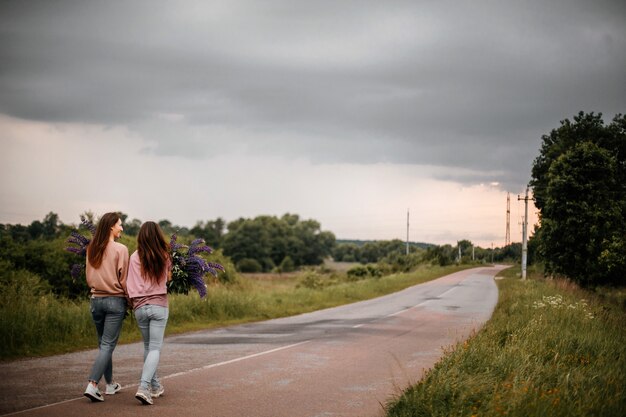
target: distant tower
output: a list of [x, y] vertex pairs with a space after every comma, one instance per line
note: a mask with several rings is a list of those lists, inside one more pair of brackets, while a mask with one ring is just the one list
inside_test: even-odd
[[510, 233], [510, 193], [507, 192], [507, 201], [506, 222], [506, 228], [505, 243], [505, 247], [511, 244]]
[[409, 209], [407, 209], [407, 230], [406, 247], [406, 255], [409, 255]]

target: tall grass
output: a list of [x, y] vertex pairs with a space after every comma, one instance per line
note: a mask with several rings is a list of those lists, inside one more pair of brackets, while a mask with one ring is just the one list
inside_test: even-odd
[[23, 270], [13, 271], [3, 262], [0, 266], [3, 270], [0, 288], [0, 357], [26, 356], [37, 355], [41, 353], [42, 345], [47, 350], [55, 352], [62, 350], [62, 346], [71, 344], [86, 337], [88, 326], [91, 320], [83, 304], [60, 299], [51, 294], [48, 286], [35, 275]]
[[387, 405], [387, 416], [404, 416], [622, 416], [626, 415], [626, 312], [619, 304], [602, 302], [599, 298], [563, 282], [538, 280], [523, 281], [510, 277], [498, 281], [500, 296], [498, 305], [491, 320], [477, 335], [449, 350], [442, 360], [417, 384]]
[[[168, 334], [292, 315], [379, 296], [462, 269], [469, 266], [453, 267], [423, 266], [414, 272], [348, 282], [336, 275], [320, 275], [320, 279], [329, 281], [319, 288], [308, 288], [302, 285], [302, 278], [298, 276], [289, 278], [264, 281], [241, 279], [239, 285], [211, 285], [206, 298], [200, 299], [195, 292], [188, 295], [169, 295], [170, 314], [167, 329]], [[69, 352], [95, 347], [96, 335], [89, 311], [88, 300], [72, 301], [52, 295], [37, 276], [25, 271], [11, 271], [0, 266], [0, 359], [9, 359]], [[119, 343], [138, 341], [141, 337], [132, 314], [125, 319]]]

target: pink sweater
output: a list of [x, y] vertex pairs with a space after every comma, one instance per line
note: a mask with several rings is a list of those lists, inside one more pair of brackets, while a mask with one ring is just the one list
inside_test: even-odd
[[171, 267], [171, 263], [169, 261], [162, 276], [155, 282], [149, 279], [144, 279], [142, 272], [140, 259], [137, 250], [130, 257], [128, 273], [127, 286], [128, 295], [132, 299], [133, 309], [136, 309], [143, 305], [148, 304], [160, 305], [167, 307], [167, 281]]
[[120, 243], [112, 241], [108, 243], [105, 249], [100, 267], [95, 269], [88, 261], [86, 265], [86, 277], [88, 286], [90, 287], [92, 296], [97, 297], [115, 296], [118, 297], [126, 297], [126, 280], [129, 261], [128, 250], [126, 246]]

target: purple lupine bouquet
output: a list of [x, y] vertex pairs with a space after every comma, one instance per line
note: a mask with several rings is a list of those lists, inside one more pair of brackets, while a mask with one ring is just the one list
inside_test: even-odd
[[[172, 279], [167, 285], [169, 293], [180, 293], [187, 294], [191, 288], [196, 288], [201, 298], [206, 297], [207, 288], [203, 276], [209, 273], [216, 277], [219, 270], [224, 272], [224, 267], [220, 264], [207, 261], [198, 255], [203, 252], [209, 254], [214, 251], [201, 239], [196, 239], [188, 246], [177, 243], [177, 234], [172, 234], [170, 242], [170, 253], [172, 260]], [[66, 247], [67, 251], [74, 253], [86, 260], [87, 249], [90, 239], [85, 236], [77, 230], [73, 230], [67, 242], [74, 245]], [[78, 263], [71, 266], [71, 275], [74, 280], [79, 279], [85, 270], [85, 264]], [[89, 230], [92, 236], [95, 232], [96, 228], [90, 220], [81, 214], [81, 226]]]
[[[77, 246], [70, 246], [66, 247], [66, 250], [76, 254], [86, 261], [87, 249], [90, 239], [83, 235], [77, 230], [73, 230], [70, 236], [67, 240], [68, 243], [76, 245]], [[70, 274], [74, 280], [78, 280], [85, 270], [85, 263], [76, 263], [71, 266]], [[96, 228], [90, 220], [83, 215], [81, 215], [81, 227], [88, 229], [92, 236], [95, 234]]]
[[172, 259], [172, 279], [168, 284], [168, 292], [173, 293], [180, 293], [187, 294], [191, 288], [195, 288], [198, 292], [201, 298], [206, 297], [207, 287], [203, 278], [205, 274], [210, 273], [217, 278], [218, 270], [224, 271], [224, 267], [220, 264], [207, 261], [198, 255], [203, 252], [209, 254], [214, 251], [206, 245], [204, 239], [196, 239], [188, 246], [177, 243], [177, 234], [172, 234], [170, 242], [170, 252]]

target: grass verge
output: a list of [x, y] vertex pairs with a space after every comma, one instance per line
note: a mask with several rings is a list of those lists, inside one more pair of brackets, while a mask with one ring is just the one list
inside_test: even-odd
[[506, 277], [497, 281], [499, 289], [499, 301], [493, 316], [483, 329], [468, 340], [451, 348], [420, 383], [410, 388], [386, 405], [387, 417], [417, 416], [626, 416], [626, 313], [620, 302], [607, 302], [606, 297], [599, 297], [561, 281], [534, 279], [523, 281], [515, 277], [517, 271], [512, 268], [501, 273]]

